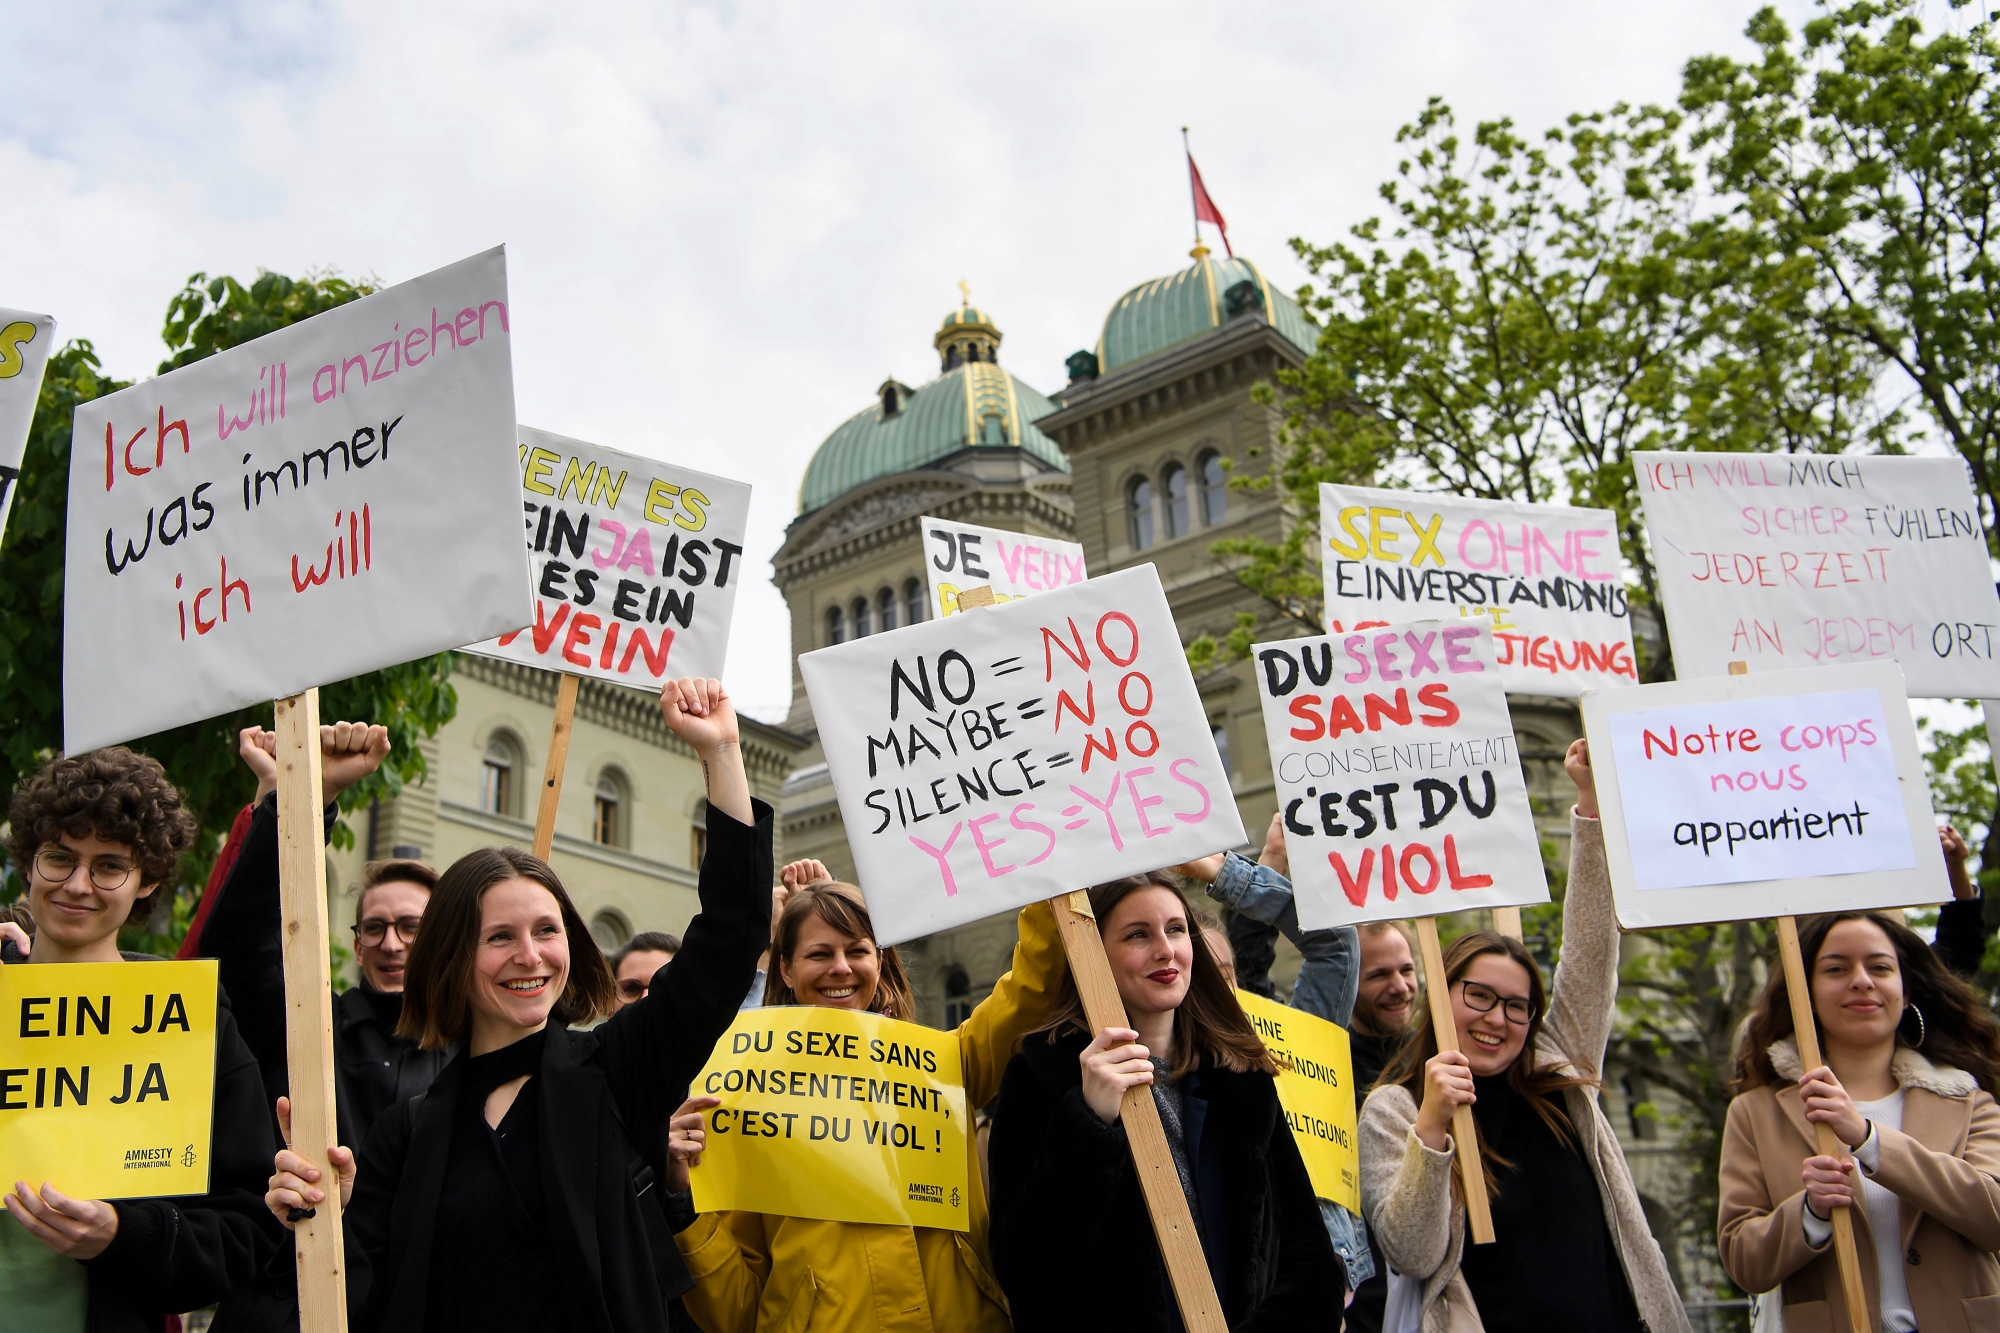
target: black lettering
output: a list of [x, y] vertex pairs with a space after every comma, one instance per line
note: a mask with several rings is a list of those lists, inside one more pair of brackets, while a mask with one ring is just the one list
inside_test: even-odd
[[590, 516], [586, 511], [574, 523], [567, 512], [559, 508], [555, 509], [549, 549], [559, 554], [566, 543], [570, 548], [570, 559], [581, 560], [584, 554], [590, 525]]
[[618, 583], [615, 597], [611, 608], [614, 615], [621, 619], [638, 623], [642, 618], [642, 612], [636, 605], [636, 597], [646, 590], [645, 585], [637, 581], [621, 578]]
[[597, 571], [579, 567], [574, 573], [576, 592], [572, 600], [579, 607], [593, 605], [595, 597], [595, 584], [602, 577]]
[[561, 586], [568, 581], [570, 566], [562, 561], [552, 560], [545, 562], [538, 589], [541, 595], [552, 600], [567, 601], [570, 594]]

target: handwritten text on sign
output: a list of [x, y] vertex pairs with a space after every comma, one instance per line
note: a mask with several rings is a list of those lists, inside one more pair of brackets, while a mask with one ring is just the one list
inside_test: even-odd
[[1301, 924], [1307, 929], [1549, 901], [1500, 671], [1495, 666], [1490, 631], [1478, 623], [1429, 621], [1398, 627], [1256, 645], [1253, 650]]
[[1348, 1034], [1334, 1023], [1240, 989], [1235, 995], [1278, 1066], [1277, 1091], [1281, 1108], [1300, 1150], [1316, 1195], [1360, 1214], [1356, 1136], [1356, 1105]]
[[34, 415], [48, 357], [55, 341], [56, 323], [51, 316], [0, 308], [0, 532], [4, 532]]
[[1634, 459], [1678, 672], [1682, 678], [1727, 674], [1731, 661], [1745, 661], [1753, 672], [1892, 659], [1901, 664], [1912, 697], [2000, 697], [2000, 611], [1977, 504], [1964, 463], [1956, 458], [1768, 456], [1730, 454], [1636, 453]]
[[111, 744], [504, 633], [533, 620], [522, 546], [504, 255], [498, 248], [85, 405], [76, 409], [69, 494], [64, 653], [65, 747], [74, 752]]
[[1331, 633], [1453, 614], [1462, 620], [1478, 619], [1492, 627], [1503, 685], [1511, 692], [1565, 697], [1637, 681], [1615, 516], [1607, 510], [1512, 503], [1403, 491], [1321, 484], [1322, 555], [1326, 613]]
[[998, 603], [1085, 581], [1084, 547], [1076, 543], [1006, 531], [926, 516], [920, 520], [931, 601], [938, 618], [959, 613], [958, 594], [965, 587], [990, 586]]
[[720, 1041], [690, 1092], [723, 1102], [707, 1114], [705, 1159], [691, 1174], [695, 1206], [701, 1212], [732, 1210], [873, 1224], [968, 1230], [968, 1117], [956, 1034], [867, 1013], [808, 1006], [783, 1006], [744, 1011]]
[[805, 654], [799, 659], [864, 892], [882, 943], [898, 942], [1079, 888], [1243, 844], [1241, 821], [1157, 573], [1147, 564], [1034, 597]]
[[670, 676], [722, 676], [735, 593], [743, 578], [742, 552], [751, 489], [748, 485], [521, 426], [519, 451], [526, 536], [535, 589], [534, 625], [473, 647], [473, 651], [541, 667], [651, 688]]
[[0, 1178], [46, 1183], [75, 1198], [123, 1198], [198, 1194], [207, 1192], [216, 1036], [217, 965], [212, 959], [192, 962], [26, 965], [0, 967]]

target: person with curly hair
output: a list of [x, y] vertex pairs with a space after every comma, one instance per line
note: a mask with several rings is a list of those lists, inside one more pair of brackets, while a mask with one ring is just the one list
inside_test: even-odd
[[[257, 1063], [240, 1036], [225, 994], [218, 994], [209, 1193], [195, 1198], [96, 1200], [70, 1198], [51, 1182], [14, 1181], [3, 1202], [12, 1222], [0, 1224], [0, 1283], [12, 1325], [57, 1333], [157, 1333], [172, 1314], [221, 1302], [215, 1333], [244, 1326], [245, 1316], [231, 1306], [276, 1254], [285, 1237], [262, 1205], [263, 1181], [275, 1142]], [[196, 824], [158, 762], [120, 746], [53, 760], [19, 786], [11, 799], [9, 851], [25, 879], [33, 936], [15, 920], [0, 921], [11, 964], [116, 963], [149, 957], [119, 952], [117, 932], [134, 914], [147, 911], [195, 836]]]

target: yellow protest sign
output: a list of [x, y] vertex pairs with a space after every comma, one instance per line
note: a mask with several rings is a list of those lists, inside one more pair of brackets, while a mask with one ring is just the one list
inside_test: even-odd
[[0, 966], [0, 1180], [51, 1184], [72, 1197], [103, 1199], [200, 1194], [208, 1191], [216, 1032], [217, 962], [188, 962], [16, 965]]
[[968, 1118], [956, 1035], [867, 1013], [807, 1006], [783, 1006], [744, 1011], [717, 1045], [690, 1092], [718, 1097], [722, 1104], [708, 1113], [705, 1158], [692, 1173], [693, 1204], [700, 1211], [738, 1210], [839, 1221], [968, 1230]]
[[1294, 1134], [1316, 1195], [1360, 1213], [1356, 1109], [1348, 1033], [1331, 1022], [1240, 989], [1236, 996], [1279, 1067], [1277, 1090], [1281, 1107]]

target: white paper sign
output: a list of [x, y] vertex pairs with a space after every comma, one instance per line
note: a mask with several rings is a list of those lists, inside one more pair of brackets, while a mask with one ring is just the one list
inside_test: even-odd
[[809, 653], [799, 659], [863, 889], [882, 943], [899, 942], [1110, 879], [1172, 865], [1245, 843], [1242, 824], [1157, 573], [1149, 564], [944, 622], [936, 620]]
[[1615, 516], [1608, 510], [1514, 503], [1406, 491], [1324, 484], [1320, 486], [1324, 599], [1329, 633], [1443, 616], [1482, 621], [1493, 629], [1497, 665], [1507, 691], [1524, 694], [1575, 698], [1586, 689], [1634, 683], [1637, 677]]
[[1484, 624], [1427, 620], [1408, 626], [1255, 645], [1253, 651], [1301, 926], [1310, 929], [1549, 901], [1546, 879], [1491, 632]]
[[52, 316], [0, 308], [0, 533], [4, 533], [47, 362], [55, 341], [56, 323]]
[[1085, 581], [1084, 549], [1080, 544], [925, 516], [921, 521], [931, 602], [938, 618], [959, 613], [957, 598], [961, 588], [990, 585], [996, 604]]
[[751, 486], [524, 426], [519, 428], [522, 505], [535, 592], [534, 624], [468, 650], [531, 665], [652, 689], [671, 676], [722, 677], [734, 599], [745, 573], [742, 557]]
[[65, 746], [73, 752], [127, 740], [520, 628], [534, 616], [521, 534], [504, 250], [497, 248], [76, 409], [69, 493], [64, 652]]
[[1633, 456], [1679, 678], [1726, 674], [1732, 661], [1746, 662], [1751, 673], [1880, 660], [1900, 662], [1912, 697], [2000, 697], [2000, 609], [1977, 503], [1965, 465], [1957, 458], [1772, 455], [1640, 452]]
[[1720, 676], [1588, 694], [1582, 701], [1620, 924], [1637, 928], [1936, 903], [1949, 898], [1925, 774], [1898, 667], [1887, 662], [1756, 675]]

